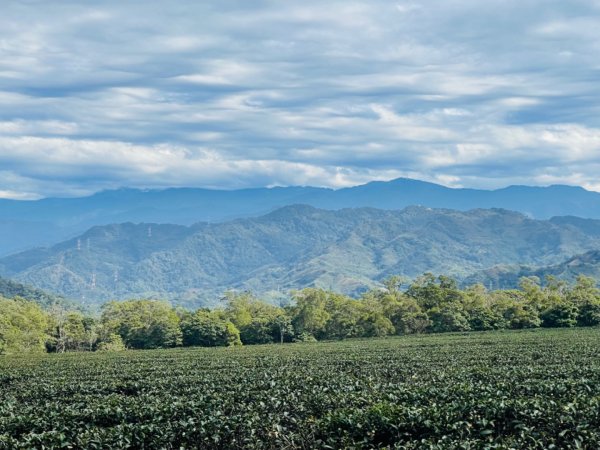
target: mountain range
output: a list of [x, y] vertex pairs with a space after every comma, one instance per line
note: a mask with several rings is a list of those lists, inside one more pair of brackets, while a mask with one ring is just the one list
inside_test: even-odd
[[310, 187], [282, 187], [236, 190], [218, 190], [187, 188], [176, 188], [161, 190], [122, 189], [102, 192], [87, 197], [75, 198], [49, 198], [33, 201], [0, 199], [0, 256], [41, 246], [48, 246], [76, 236], [94, 226], [130, 222], [161, 223], [183, 225], [192, 225], [198, 222], [221, 222], [239, 218], [258, 217], [285, 206], [301, 204], [332, 210], [347, 208], [370, 207], [388, 210], [396, 210], [415, 205], [464, 211], [477, 208], [502, 208], [519, 212], [538, 219], [548, 219], [554, 216], [578, 216], [583, 218], [600, 219], [600, 193], [588, 191], [580, 187], [557, 185], [545, 187], [512, 186], [496, 190], [456, 189], [421, 181], [402, 178], [386, 182], [373, 182], [363, 185], [338, 190]]
[[259, 217], [249, 217], [218, 223], [201, 222], [190, 226], [173, 224], [129, 223], [95, 226], [78, 236], [46, 248], [33, 249], [0, 259], [0, 274], [86, 304], [97, 305], [114, 298], [149, 297], [168, 298], [182, 305], [199, 306], [215, 304], [226, 289], [250, 290], [268, 298], [282, 298], [288, 290], [312, 286], [328, 288], [354, 295], [377, 285], [378, 281], [393, 274], [415, 277], [425, 272], [444, 273], [464, 279], [477, 272], [499, 265], [522, 264], [532, 266], [551, 265], [575, 255], [600, 248], [600, 221], [573, 217], [558, 217], [547, 220], [534, 219], [524, 214], [501, 209], [478, 209], [463, 211], [413, 206], [398, 210], [385, 210], [369, 208], [320, 209], [305, 205], [294, 205], [281, 208]]

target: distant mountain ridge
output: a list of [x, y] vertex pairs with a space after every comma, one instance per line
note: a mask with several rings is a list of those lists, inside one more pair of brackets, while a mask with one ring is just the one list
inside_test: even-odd
[[542, 187], [512, 186], [496, 190], [456, 189], [421, 181], [402, 178], [386, 182], [373, 182], [358, 186], [336, 190], [310, 187], [286, 187], [247, 189], [230, 191], [188, 188], [174, 188], [162, 190], [147, 190], [125, 189], [101, 192], [88, 197], [76, 198], [51, 198], [34, 201], [0, 200], [0, 256], [40, 246], [47, 246], [75, 236], [94, 226], [128, 222], [165, 223], [191, 225], [197, 222], [219, 222], [246, 217], [256, 217], [285, 206], [296, 204], [305, 204], [320, 208], [334, 210], [349, 208], [370, 207], [388, 210], [397, 210], [413, 205], [464, 211], [479, 208], [502, 208], [520, 212], [538, 219], [547, 219], [554, 216], [575, 216], [592, 219], [600, 219], [600, 194], [577, 187], [557, 185]]
[[499, 209], [478, 209], [467, 211], [413, 207], [393, 211], [370, 208], [350, 208], [331, 211], [304, 205], [295, 205], [281, 208], [258, 218], [245, 218], [214, 224], [204, 222], [190, 226], [129, 223], [94, 227], [77, 237], [45, 249], [35, 249], [0, 259], [0, 274], [85, 303], [98, 304], [113, 298], [150, 297], [171, 298], [179, 303], [196, 306], [214, 303], [227, 288], [246, 289], [275, 298], [280, 292], [317, 285], [353, 295], [376, 285], [378, 281], [394, 273], [414, 277], [428, 271], [453, 275], [461, 278], [499, 264], [549, 265], [573, 255], [600, 248], [600, 221], [566, 217], [537, 221], [520, 213]]

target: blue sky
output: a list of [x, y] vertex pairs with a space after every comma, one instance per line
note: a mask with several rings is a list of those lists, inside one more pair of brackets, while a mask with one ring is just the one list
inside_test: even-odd
[[493, 188], [513, 184], [575, 184], [600, 191], [600, 0], [495, 0], [391, 1], [311, 0], [165, 1], [150, 0], [85, 2], [79, 1], [5, 0], [0, 15], [0, 197], [19, 198], [80, 195], [120, 186], [141, 187], [190, 186], [229, 188], [281, 185], [311, 185], [340, 187], [405, 176], [456, 186]]

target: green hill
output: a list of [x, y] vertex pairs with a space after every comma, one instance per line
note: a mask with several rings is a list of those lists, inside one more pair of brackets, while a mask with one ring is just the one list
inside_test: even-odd
[[8, 298], [21, 297], [39, 304], [41, 307], [48, 307], [55, 304], [67, 304], [68, 302], [62, 297], [48, 293], [42, 290], [0, 277], [0, 297]]
[[514, 265], [496, 266], [476, 273], [468, 277], [464, 281], [465, 284], [481, 283], [489, 287], [496, 288], [514, 288], [518, 286], [521, 277], [537, 276], [543, 282], [548, 275], [568, 282], [572, 282], [580, 275], [584, 275], [595, 279], [600, 280], [600, 251], [594, 250], [567, 259], [559, 264], [538, 267], [525, 265]]
[[355, 295], [393, 273], [413, 277], [427, 271], [462, 277], [499, 264], [549, 265], [573, 255], [600, 248], [600, 221], [589, 220], [583, 224], [574, 218], [535, 220], [522, 214], [499, 209], [462, 211], [412, 207], [397, 212], [366, 208], [329, 211], [299, 205], [282, 208], [259, 218], [239, 219], [219, 224], [200, 223], [189, 227], [179, 225], [125, 224], [94, 227], [82, 235], [49, 248], [33, 250], [0, 259], [0, 272], [4, 275], [52, 292], [56, 292], [85, 304], [97, 304], [113, 298], [160, 297], [195, 306], [215, 303], [226, 288], [249, 289], [267, 297], [275, 297], [291, 289], [316, 285]]

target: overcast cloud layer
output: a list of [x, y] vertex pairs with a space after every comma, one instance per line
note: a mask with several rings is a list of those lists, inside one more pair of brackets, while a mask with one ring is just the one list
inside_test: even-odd
[[231, 188], [277, 185], [313, 185], [339, 187], [404, 176], [440, 182], [444, 185], [493, 188], [512, 184], [576, 184], [600, 191], [600, 0], [428, 0], [416, 2], [368, 0], [234, 1], [83, 1], [5, 0], [0, 12], [0, 197], [25, 198], [78, 195], [121, 186], [142, 187], [193, 186]]

